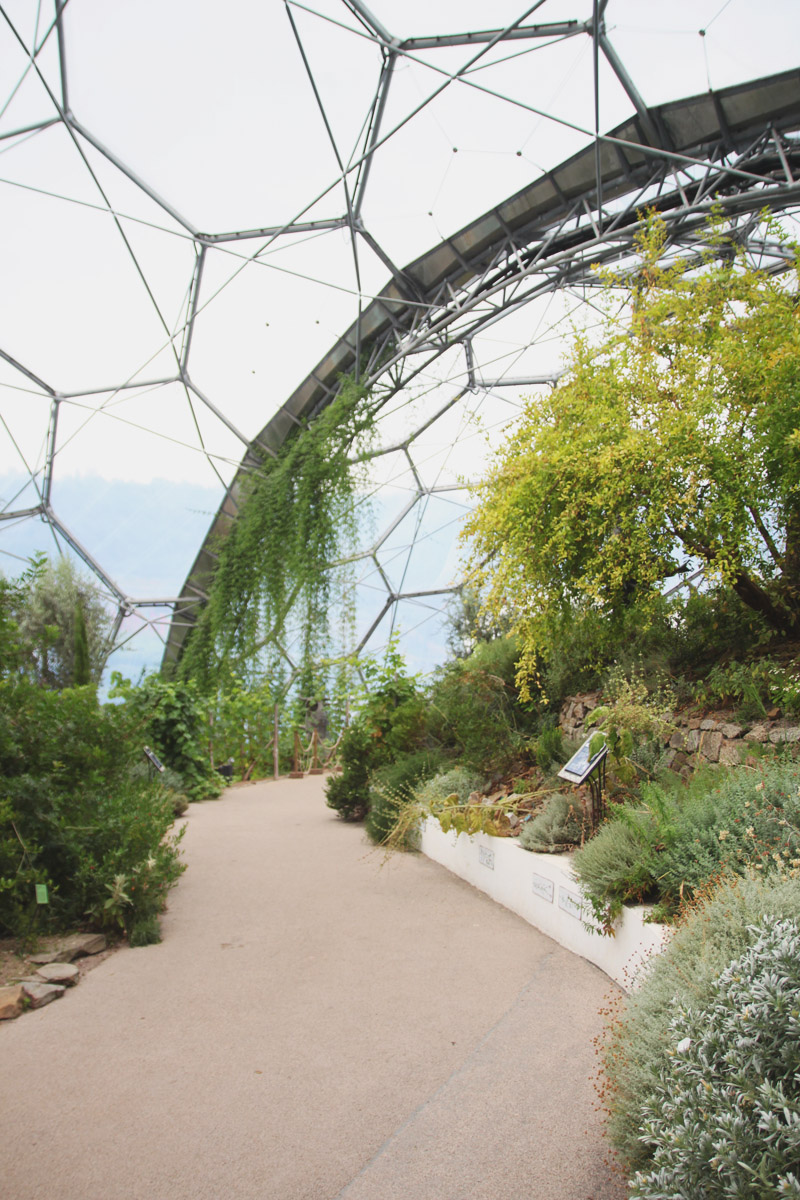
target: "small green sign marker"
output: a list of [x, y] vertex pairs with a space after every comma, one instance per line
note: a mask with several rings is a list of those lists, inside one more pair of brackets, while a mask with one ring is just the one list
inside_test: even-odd
[[45, 904], [49, 903], [48, 892], [47, 886], [44, 884], [35, 884], [35, 888], [36, 902], [39, 904]]

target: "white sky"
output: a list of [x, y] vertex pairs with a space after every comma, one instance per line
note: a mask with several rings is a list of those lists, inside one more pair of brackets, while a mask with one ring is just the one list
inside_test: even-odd
[[[115, 0], [68, 0], [65, 17], [68, 100], [76, 119], [191, 224], [208, 233], [343, 216], [346, 205], [339, 169], [288, 17], [291, 13], [342, 161], [355, 157], [382, 60], [342, 0], [310, 0], [307, 8], [274, 0]], [[0, 349], [58, 392], [78, 393], [61, 404], [53, 495], [58, 506], [58, 479], [120, 480], [159, 488], [161, 480], [217, 491], [232, 477], [243, 443], [194, 395], [191, 405], [182, 384], [151, 384], [175, 375], [195, 256], [190, 234], [83, 139], [57, 126], [0, 140], [0, 192], [3, 202], [3, 286], [0, 295]], [[420, 52], [396, 67], [363, 209], [364, 224], [400, 267], [585, 144], [594, 125], [591, 39], [583, 35], [559, 44], [513, 41], [486, 53], [462, 82], [454, 83], [408, 121], [409, 114], [482, 47], [462, 47]], [[355, 318], [359, 294], [349, 233], [337, 231], [230, 243], [208, 253], [189, 367], [195, 385], [248, 439], [257, 432]], [[690, 0], [610, 0], [606, 14], [608, 34], [648, 105], [797, 67], [800, 17], [798, 0]], [[39, 77], [15, 34], [28, 49], [53, 23], [53, 0], [9, 0], [0, 19], [0, 51], [6, 95], [0, 97], [0, 136], [55, 117], [61, 93], [55, 32], [38, 55]], [[7, 502], [16, 480], [43, 467], [50, 404], [41, 387], [0, 360], [0, 491]], [[486, 376], [559, 366], [566, 315], [575, 299], [543, 301], [486, 332], [477, 342]], [[483, 398], [480, 430], [462, 410], [432, 428], [418, 454], [427, 482], [475, 478], [491, 440], [514, 413], [518, 395]], [[397, 38], [501, 27], [532, 7], [513, 0], [373, 1], [370, 9]], [[604, 60], [600, 61], [600, 128], [605, 131], [631, 115], [631, 103]], [[453, 389], [446, 361], [418, 382], [417, 417], [441, 405]], [[592, 0], [545, 0], [525, 23], [591, 18]], [[388, 280], [385, 265], [359, 240], [360, 295], [365, 304]], [[408, 486], [405, 463], [384, 460], [375, 475], [402, 496]], [[181, 502], [165, 487], [161, 526], [181, 526]], [[406, 409], [387, 425], [387, 438], [413, 417]], [[442, 574], [452, 574], [451, 555], [442, 552]], [[31, 488], [12, 507], [36, 502]], [[106, 207], [116, 210], [127, 246]]]
[[[70, 105], [78, 120], [181, 214], [207, 232], [285, 224], [327, 190], [304, 218], [342, 216], [345, 204], [336, 164], [283, 3], [230, 0], [224, 11], [209, 2], [70, 0], [66, 10], [66, 63]], [[165, 378], [176, 371], [166, 332], [109, 213], [34, 192], [31, 187], [104, 208], [99, 190], [63, 126], [0, 144], [6, 237], [1, 348], [60, 392], [110, 388], [129, 380]], [[354, 317], [358, 293], [349, 236], [339, 231], [276, 241], [256, 264], [242, 261], [265, 243], [244, 241], [208, 255], [190, 372], [200, 388], [248, 437], [257, 431]], [[571, 129], [459, 83], [452, 86], [390, 138], [375, 159], [364, 208], [364, 223], [400, 266], [586, 142]], [[647, 4], [639, 0], [611, 0], [606, 16], [610, 35], [649, 104], [795, 66], [800, 38], [800, 6], [792, 0], [764, 0], [755, 22], [749, 0]], [[174, 386], [147, 396], [78, 398], [61, 412], [66, 441], [59, 448], [59, 471], [143, 480], [161, 477], [213, 483], [182, 387]], [[517, 41], [486, 55], [470, 79], [591, 130], [594, 122], [590, 38], [583, 36], [552, 46]], [[88, 162], [116, 210], [160, 228], [123, 220], [122, 226], [169, 331], [181, 327], [195, 254], [186, 231], [80, 138]], [[291, 10], [343, 159], [351, 156], [377, 82], [381, 56], [370, 42], [294, 5]], [[378, 3], [371, 9], [398, 36], [471, 29], [510, 23], [524, 10], [518, 3]], [[421, 53], [396, 69], [382, 129], [387, 134], [443, 80], [476, 52], [460, 47]], [[54, 104], [4, 22], [0, 22], [5, 78], [23, 81], [1, 116], [0, 132], [54, 117]], [[30, 385], [5, 366], [0, 375], [0, 410], [32, 464], [40, 458], [48, 407], [13, 389]], [[51, 4], [17, 0], [6, 11], [27, 44], [52, 21]], [[630, 103], [605, 63], [601, 79], [601, 126], [608, 129], [630, 113]], [[205, 411], [199, 418], [203, 435], [223, 458], [238, 460], [241, 443]], [[586, 19], [592, 13], [588, 0], [547, 0], [530, 20]], [[387, 279], [385, 266], [359, 242], [363, 295], [371, 296]], [[39, 57], [47, 85], [60, 95], [54, 34]], [[339, 0], [321, 0], [318, 11], [356, 30], [356, 20]], [[21, 462], [7, 439], [0, 437], [0, 472], [15, 473]], [[192, 445], [191, 451], [139, 434], [128, 421]], [[103, 404], [107, 415], [86, 417]]]

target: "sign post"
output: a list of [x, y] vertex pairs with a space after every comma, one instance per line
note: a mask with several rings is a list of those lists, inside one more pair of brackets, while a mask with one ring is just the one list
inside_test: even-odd
[[592, 800], [592, 829], [595, 829], [604, 815], [605, 807], [605, 772], [608, 747], [605, 742], [593, 756], [590, 751], [591, 743], [598, 734], [592, 734], [558, 773], [559, 777], [577, 786], [588, 781]]

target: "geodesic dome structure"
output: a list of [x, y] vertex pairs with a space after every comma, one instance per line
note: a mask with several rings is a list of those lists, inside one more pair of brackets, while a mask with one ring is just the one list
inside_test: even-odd
[[176, 659], [207, 595], [217, 537], [235, 517], [242, 480], [296, 428], [327, 405], [342, 373], [357, 374], [383, 401], [370, 468], [371, 517], [356, 553], [357, 651], [375, 650], [398, 628], [413, 662], [429, 665], [441, 656], [441, 616], [460, 574], [453, 536], [469, 503], [467, 488], [526, 394], [557, 379], [570, 323], [591, 314], [597, 264], [625, 266], [642, 208], [656, 206], [669, 226], [669, 253], [693, 255], [702, 247], [709, 208], [719, 204], [759, 264], [779, 271], [789, 251], [759, 220], [765, 206], [792, 225], [800, 198], [798, 11], [789, 0], [764, 0], [757, 23], [742, 0], [642, 6], [633, 0], [500, 0], [490, 8], [468, 1], [448, 8], [341, 0], [229, 5], [142, 2], [126, 13], [93, 0], [18, 1], [1, 8], [5, 60], [15, 74], [0, 112], [8, 271], [0, 357], [1, 548], [9, 565], [38, 548], [76, 555], [91, 567], [115, 611], [117, 640], [150, 645], [144, 657]]

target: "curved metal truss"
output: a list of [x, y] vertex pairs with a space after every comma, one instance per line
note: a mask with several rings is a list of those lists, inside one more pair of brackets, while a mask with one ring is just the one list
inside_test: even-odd
[[[449, 375], [461, 383], [458, 391], [422, 415], [422, 422], [399, 442], [378, 448], [374, 456], [403, 453], [415, 485], [403, 508], [359, 556], [385, 592], [376, 615], [362, 632], [355, 650], [363, 650], [380, 623], [403, 601], [427, 601], [454, 593], [459, 585], [419, 590], [395, 588], [380, 563], [379, 551], [395, 529], [424, 498], [459, 489], [454, 483], [426, 486], [414, 460], [414, 442], [466, 394], [555, 383], [558, 374], [486, 378], [473, 346], [478, 336], [511, 312], [553, 292], [596, 284], [596, 269], [629, 260], [644, 208], [657, 211], [666, 222], [670, 255], [698, 256], [702, 251], [712, 208], [724, 215], [765, 270], [784, 270], [792, 253], [781, 240], [764, 236], [761, 218], [765, 209], [777, 214], [800, 206], [800, 143], [790, 135], [800, 129], [800, 74], [794, 72], [646, 111], [599, 140], [600, 146], [582, 151], [398, 272], [258, 435], [259, 445], [275, 451], [299, 421], [311, 420], [334, 396], [340, 374], [355, 373], [365, 361], [365, 380], [387, 404], [454, 347], [463, 361]], [[212, 547], [236, 514], [238, 486], [249, 465], [245, 458], [182, 590], [189, 603], [174, 615], [164, 661], [176, 660], [197, 606], [203, 602], [216, 559]]]
[[[286, 42], [272, 57], [273, 70], [291, 51], [308, 99], [305, 127], [317, 123], [317, 157], [328, 156], [333, 168], [299, 208], [282, 198], [273, 223], [212, 231], [186, 216], [170, 188], [157, 188], [90, 119], [75, 112], [88, 97], [67, 70], [88, 34], [93, 16], [82, 0], [55, 0], [52, 20], [14, 0], [0, 6], [0, 34], [21, 72], [0, 112], [0, 153], [23, 166], [0, 181], [35, 202], [68, 204], [101, 221], [148, 313], [152, 332], [125, 355], [106, 355], [115, 374], [66, 387], [57, 354], [40, 366], [26, 337], [0, 339], [0, 426], [22, 465], [22, 480], [1, 504], [0, 531], [43, 519], [59, 552], [69, 550], [90, 567], [116, 613], [114, 636], [124, 636], [131, 617], [160, 635], [167, 663], [176, 660], [206, 596], [215, 561], [212, 545], [235, 517], [242, 479], [331, 401], [342, 374], [359, 374], [382, 404], [376, 447], [370, 459], [378, 522], [353, 555], [362, 602], [355, 650], [373, 649], [389, 630], [439, 615], [456, 586], [445, 543], [467, 505], [464, 481], [480, 468], [472, 422], [491, 402], [499, 409], [487, 423], [501, 432], [520, 394], [556, 381], [559, 365], [538, 352], [561, 330], [551, 306], [557, 298], [591, 302], [597, 266], [626, 266], [644, 207], [656, 208], [667, 222], [669, 255], [700, 254], [712, 205], [720, 208], [754, 258], [768, 270], [782, 270], [788, 251], [761, 220], [763, 211], [792, 216], [800, 206], [800, 70], [711, 91], [669, 103], [647, 106], [606, 25], [618, 0], [573, 0], [580, 16], [565, 20], [558, 0], [498, 4], [500, 28], [398, 37], [360, 0], [285, 0], [281, 14]], [[67, 450], [88, 423], [115, 416], [133, 430], [156, 420], [161, 399], [164, 411], [180, 404], [197, 454], [223, 499], [180, 594], [139, 594], [112, 576], [97, 548], [72, 528], [53, 489]], [[391, 192], [393, 177], [380, 172], [387, 153], [401, 144], [397, 188], [404, 188], [420, 119], [439, 120], [437, 104], [454, 93], [488, 107], [492, 120], [529, 120], [532, 136], [544, 124], [577, 150], [565, 157], [550, 145], [548, 170], [515, 151], [530, 183], [404, 265], [371, 198]], [[243, 278], [266, 267], [288, 282], [318, 280], [350, 306], [334, 318], [337, 329], [356, 318], [277, 411], [272, 380], [258, 402], [233, 405], [208, 364], [225, 353], [219, 330], [208, 322]], [[569, 69], [585, 84], [582, 114], [542, 103], [531, 64], [549, 54], [567, 82], [563, 54], [585, 47]], [[59, 190], [27, 167], [31, 144], [70, 158], [85, 186]], [[38, 407], [46, 414], [36, 459], [16, 435], [1, 401]], [[276, 260], [284, 248], [299, 254], [308, 243], [338, 247], [350, 275], [331, 281], [314, 258]], [[355, 120], [345, 152], [336, 94], [346, 84], [354, 89]], [[325, 37], [356, 50], [331, 81]], [[178, 288], [161, 285], [161, 260], [175, 257]], [[302, 116], [277, 92], [281, 121], [289, 128]], [[415, 71], [434, 86], [413, 96], [403, 73]], [[22, 96], [33, 97], [29, 117], [15, 124], [12, 115]], [[628, 116], [608, 132], [601, 133], [601, 110]], [[185, 449], [189, 440], [163, 430], [158, 435]], [[411, 7], [423, 30], [429, 19], [424, 5]], [[275, 12], [252, 6], [258, 20], [275, 21]], [[524, 67], [504, 89], [500, 73]], [[280, 164], [285, 178], [294, 169], [293, 159]], [[136, 64], [137, 85], [149, 68]], [[412, 558], [427, 537], [428, 552]], [[504, 337], [514, 352], [497, 350]]]

